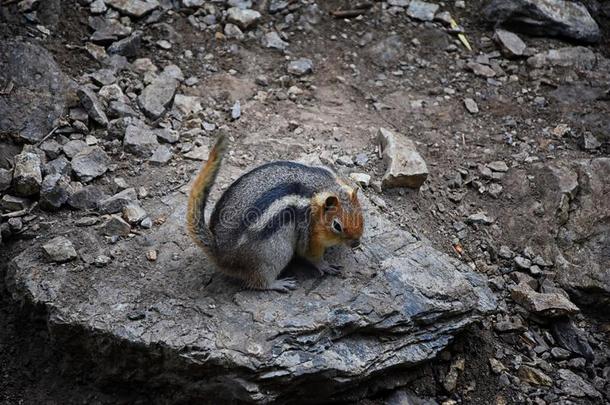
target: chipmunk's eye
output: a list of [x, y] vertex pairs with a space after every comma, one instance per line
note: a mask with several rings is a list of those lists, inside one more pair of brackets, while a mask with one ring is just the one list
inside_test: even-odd
[[334, 232], [339, 234], [342, 233], [342, 226], [338, 219], [334, 219], [332, 223], [332, 229]]

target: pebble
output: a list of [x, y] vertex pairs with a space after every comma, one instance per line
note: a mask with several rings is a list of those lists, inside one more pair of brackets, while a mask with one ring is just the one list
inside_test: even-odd
[[227, 10], [227, 20], [232, 23], [240, 27], [241, 29], [246, 30], [253, 27], [257, 25], [261, 18], [261, 14], [257, 11], [249, 9], [241, 9], [237, 7], [232, 7]]
[[496, 72], [490, 67], [479, 63], [473, 62], [469, 62], [467, 65], [468, 68], [473, 71], [476, 75], [481, 76], [487, 78], [491, 78], [495, 76], [496, 76]]
[[553, 380], [547, 375], [541, 371], [535, 368], [528, 366], [523, 365], [519, 367], [518, 374], [519, 378], [524, 381], [534, 385], [548, 386], [552, 386]]
[[292, 74], [292, 75], [300, 77], [313, 72], [313, 63], [311, 59], [305, 58], [299, 58], [299, 59], [289, 62], [287, 69], [288, 73]]
[[84, 150], [88, 147], [87, 143], [82, 140], [78, 139], [74, 139], [76, 140], [71, 140], [67, 142], [67, 143], [63, 145], [63, 151], [66, 156], [71, 159], [75, 156], [80, 152]]
[[236, 25], [231, 23], [227, 23], [225, 26], [223, 31], [225, 36], [230, 39], [232, 39], [243, 40], [245, 37], [241, 29]]
[[158, 254], [156, 250], [150, 250], [146, 252], [146, 257], [149, 261], [153, 262], [157, 260]]
[[349, 167], [353, 167], [354, 165], [353, 161], [351, 157], [352, 156], [344, 155], [342, 156], [341, 156], [336, 159], [336, 163], [343, 166]]
[[479, 112], [479, 109], [477, 103], [471, 98], [465, 98], [464, 100], [464, 104], [466, 108], [471, 114], [475, 114]]
[[514, 258], [514, 261], [517, 267], [517, 268], [521, 269], [526, 270], [530, 268], [532, 263], [531, 262], [530, 260], [521, 256], [518, 256]]
[[172, 44], [169, 41], [165, 40], [160, 40], [156, 42], [156, 45], [160, 48], [166, 50], [168, 50], [172, 48]]
[[507, 164], [503, 161], [494, 161], [487, 164], [488, 168], [495, 172], [507, 172], [508, 168]]
[[237, 100], [233, 105], [231, 109], [231, 116], [232, 120], [236, 120], [240, 118], [241, 114], [241, 106], [239, 100]]
[[521, 39], [519, 36], [509, 31], [501, 29], [495, 29], [495, 38], [498, 43], [502, 46], [503, 53], [508, 57], [518, 57], [523, 56], [527, 46]]
[[529, 311], [537, 315], [548, 317], [558, 317], [575, 314], [579, 312], [579, 308], [563, 295], [559, 293], [538, 293], [525, 283], [521, 283], [510, 288], [511, 298], [517, 303]]
[[424, 21], [432, 21], [439, 6], [438, 4], [429, 3], [417, 0], [412, 0], [409, 5], [407, 11], [407, 15], [412, 18], [417, 20]]
[[47, 259], [53, 262], [60, 263], [67, 262], [76, 259], [78, 256], [76, 251], [73, 246], [72, 242], [63, 236], [59, 236], [52, 239], [43, 245], [42, 248], [44, 252]]
[[103, 255], [99, 255], [95, 257], [94, 261], [94, 265], [97, 267], [104, 267], [108, 265], [111, 261], [112, 260], [109, 256]]
[[289, 44], [281, 38], [277, 32], [272, 31], [267, 33], [262, 37], [261, 42], [262, 46], [283, 51], [286, 49]]
[[40, 190], [42, 182], [41, 160], [36, 153], [28, 152], [22, 152], [14, 157], [13, 182], [15, 193], [19, 196], [26, 197], [38, 194]]
[[365, 153], [360, 153], [356, 155], [353, 160], [355, 164], [356, 165], [361, 167], [365, 166], [368, 163], [369, 159], [368, 155]]
[[140, 226], [145, 229], [149, 229], [152, 228], [152, 220], [150, 217], [146, 217], [140, 222]]
[[12, 212], [19, 211], [24, 209], [30, 205], [28, 199], [16, 196], [5, 194], [0, 200], [0, 207], [5, 211]]
[[474, 214], [470, 215], [467, 217], [465, 222], [468, 224], [487, 225], [491, 225], [494, 221], [494, 219], [488, 216], [486, 213], [481, 212]]
[[131, 202], [124, 207], [122, 211], [122, 215], [125, 220], [129, 223], [133, 225], [137, 224], [147, 217], [147, 213], [140, 205], [135, 202]]

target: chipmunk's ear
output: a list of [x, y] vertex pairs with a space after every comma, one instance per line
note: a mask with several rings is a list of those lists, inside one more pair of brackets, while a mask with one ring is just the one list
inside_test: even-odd
[[331, 195], [326, 198], [324, 206], [326, 211], [327, 210], [333, 209], [338, 207], [339, 203], [337, 196], [333, 195]]

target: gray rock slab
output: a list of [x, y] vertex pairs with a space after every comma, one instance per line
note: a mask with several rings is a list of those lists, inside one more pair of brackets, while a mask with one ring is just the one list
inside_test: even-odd
[[72, 242], [63, 236], [59, 236], [52, 239], [43, 245], [42, 244], [42, 249], [46, 257], [49, 261], [56, 262], [60, 263], [69, 261], [74, 259], [78, 257], [76, 251], [73, 246]]
[[509, 57], [518, 57], [523, 55], [527, 47], [527, 45], [521, 39], [517, 34], [501, 29], [495, 29], [495, 39], [502, 47], [503, 52]]
[[81, 181], [89, 181], [104, 174], [108, 170], [108, 166], [110, 163], [110, 159], [102, 148], [95, 146], [93, 147], [89, 147], [83, 150], [73, 157], [72, 162], [71, 161], [73, 171]]
[[64, 114], [70, 101], [75, 98], [76, 85], [62, 71], [49, 52], [37, 45], [18, 41], [0, 41], [0, 83], [11, 87], [11, 90], [0, 98], [0, 132], [17, 134], [23, 139], [29, 142], [35, 142], [41, 140], [53, 127], [53, 122]]
[[149, 128], [133, 125], [129, 125], [126, 129], [123, 141], [123, 145], [126, 151], [127, 151], [141, 157], [150, 157], [159, 146], [156, 133]]
[[[95, 372], [116, 381], [162, 384], [177, 390], [176, 400], [191, 401], [212, 395], [220, 401], [259, 402], [287, 401], [305, 395], [313, 402], [347, 397], [374, 381], [380, 389], [387, 386], [384, 371], [408, 375], [410, 366], [416, 366], [433, 358], [450, 343], [458, 332], [496, 308], [495, 300], [484, 277], [401, 229], [365, 200], [367, 228], [361, 249], [352, 251], [340, 246], [328, 253], [327, 260], [344, 266], [341, 276], [320, 278], [299, 268], [288, 269], [300, 280], [298, 289], [288, 294], [247, 290], [215, 272], [211, 263], [187, 236], [184, 227], [186, 195], [178, 193], [167, 197], [157, 209], [170, 214], [165, 222], [146, 236], [146, 244], [138, 237], [119, 241], [113, 247], [114, 260], [102, 268], [90, 265], [82, 272], [84, 264], [76, 262], [61, 266], [46, 264], [37, 245], [27, 249], [9, 263], [7, 284], [13, 296], [47, 309], [49, 329], [57, 345], [65, 345], [93, 364]], [[104, 243], [92, 228], [76, 228], [74, 237], [93, 250]], [[155, 262], [147, 261], [146, 252], [153, 249], [159, 253]]]
[[243, 30], [246, 30], [253, 27], [257, 25], [261, 18], [261, 15], [258, 11], [250, 9], [243, 9], [236, 7], [232, 7], [227, 10], [227, 20], [232, 23], [238, 26]]
[[422, 21], [432, 21], [436, 12], [439, 8], [439, 4], [429, 3], [417, 0], [412, 0], [409, 5], [407, 9], [407, 15], [412, 18]]
[[567, 47], [549, 50], [545, 52], [542, 52], [528, 58], [527, 63], [534, 68], [551, 67], [557, 66], [562, 67], [574, 67], [584, 69], [593, 69], [598, 62], [598, 58], [592, 50], [586, 47], [578, 46], [574, 47]]
[[598, 25], [589, 13], [584, 5], [577, 2], [562, 0], [493, 0], [482, 12], [488, 21], [503, 25], [512, 29], [531, 34], [545, 36], [559, 36], [585, 42], [595, 43], [601, 39], [601, 32]]
[[77, 93], [83, 107], [87, 111], [90, 118], [95, 122], [104, 127], [108, 126], [108, 120], [103, 108], [96, 95], [92, 90], [85, 87], [81, 87]]

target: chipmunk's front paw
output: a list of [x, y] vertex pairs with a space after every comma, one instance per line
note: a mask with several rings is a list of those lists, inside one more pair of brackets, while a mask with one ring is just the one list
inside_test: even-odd
[[332, 265], [325, 261], [322, 261], [316, 265], [316, 267], [321, 275], [327, 274], [332, 275], [336, 275], [342, 270], [343, 266], [337, 265]]

